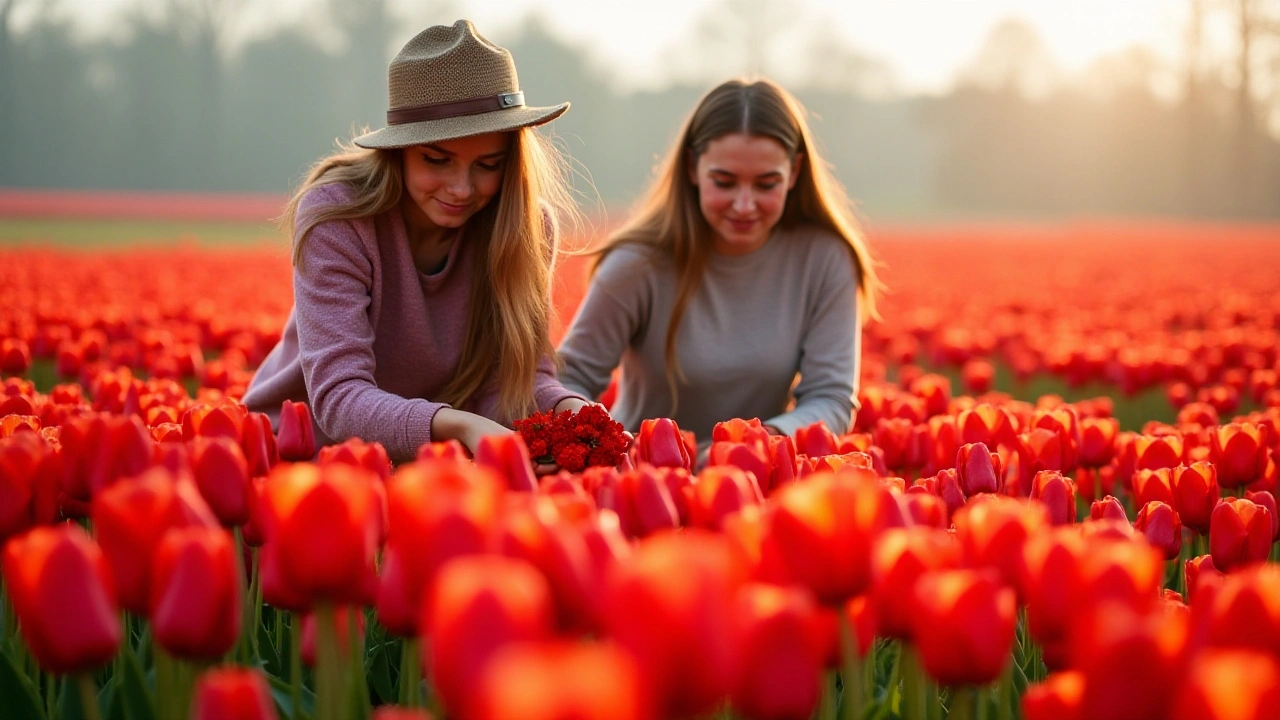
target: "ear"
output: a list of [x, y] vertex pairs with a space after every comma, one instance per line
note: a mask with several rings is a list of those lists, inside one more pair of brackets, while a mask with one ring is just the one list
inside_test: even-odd
[[801, 172], [806, 158], [803, 152], [797, 152], [792, 161], [791, 171], [788, 183], [788, 190], [792, 189], [798, 181]]

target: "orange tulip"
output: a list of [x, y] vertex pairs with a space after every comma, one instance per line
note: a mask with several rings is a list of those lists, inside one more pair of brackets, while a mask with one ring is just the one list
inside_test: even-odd
[[1172, 472], [1173, 504], [1184, 524], [1202, 534], [1208, 534], [1212, 512], [1221, 495], [1216, 468], [1212, 463], [1202, 461], [1175, 467]]
[[1174, 501], [1173, 480], [1173, 470], [1169, 468], [1161, 468], [1153, 470], [1140, 469], [1136, 471], [1132, 478], [1132, 484], [1135, 506], [1140, 507], [1150, 502], [1156, 501], [1172, 505]]
[[1225, 496], [1215, 508], [1211, 517], [1209, 538], [1210, 550], [1215, 567], [1225, 572], [1252, 562], [1261, 561], [1267, 558], [1272, 542], [1273, 527], [1269, 510], [1249, 500]]
[[1275, 497], [1272, 492], [1263, 490], [1261, 491], [1245, 491], [1245, 499], [1253, 502], [1261, 507], [1265, 507], [1269, 512], [1272, 522], [1272, 541], [1273, 543], [1280, 538], [1280, 513], [1278, 513], [1277, 502]]
[[1031, 427], [1051, 430], [1059, 435], [1062, 452], [1062, 472], [1069, 473], [1075, 469], [1079, 461], [1080, 447], [1082, 440], [1079, 417], [1075, 409], [1066, 404], [1052, 409], [1036, 410], [1032, 417]]
[[737, 660], [730, 697], [734, 709], [747, 717], [760, 719], [807, 718], [813, 713], [819, 699], [824, 658], [810, 633], [817, 611], [810, 595], [803, 590], [765, 585], [745, 585], [739, 590], [732, 609]]
[[1134, 470], [1172, 468], [1181, 464], [1185, 445], [1182, 436], [1177, 434], [1165, 435], [1141, 435], [1133, 438], [1133, 447], [1135, 462]]
[[735, 418], [727, 421], [719, 422], [712, 428], [712, 442], [732, 442], [752, 444], [767, 444], [771, 436], [768, 431], [757, 418], [746, 420]]
[[182, 422], [184, 437], [188, 441], [198, 436], [209, 437], [218, 436], [227, 437], [238, 443], [241, 437], [243, 424], [247, 411], [243, 405], [227, 400], [215, 405], [201, 403], [193, 405], [183, 414]]
[[872, 562], [873, 589], [869, 596], [873, 604], [880, 632], [884, 637], [911, 640], [913, 601], [917, 580], [926, 571], [952, 569], [960, 566], [960, 547], [946, 530], [923, 527], [908, 528], [892, 528], [885, 531], [874, 548]]
[[1017, 603], [1014, 591], [1000, 582], [995, 574], [988, 571], [962, 570], [942, 570], [923, 573], [916, 582], [913, 635], [923, 668], [935, 680], [944, 685], [982, 685], [997, 679], [1010, 659], [1010, 651], [1015, 638], [1016, 612]]
[[56, 675], [93, 671], [111, 659], [118, 649], [122, 636], [114, 590], [103, 555], [97, 546], [78, 525], [41, 526], [10, 539], [4, 547], [2, 565], [5, 588], [18, 622], [18, 627], [26, 646], [41, 668]]
[[638, 662], [645, 695], [652, 698], [660, 716], [694, 716], [712, 709], [730, 692], [733, 676], [732, 620], [726, 608], [732, 607], [734, 595], [743, 582], [745, 568], [738, 564], [737, 556], [723, 537], [695, 529], [678, 533], [661, 533], [641, 542], [632, 555], [613, 567], [606, 581], [605, 626], [609, 635]]
[[690, 523], [694, 526], [715, 530], [719, 530], [724, 517], [740, 510], [746, 505], [761, 503], [763, 499], [754, 476], [735, 467], [713, 466], [704, 470], [693, 485], [690, 500]]
[[960, 444], [982, 443], [991, 449], [1002, 443], [1011, 441], [1016, 434], [1013, 417], [1004, 408], [988, 403], [982, 403], [970, 409], [960, 412], [956, 419], [960, 430]]
[[423, 647], [423, 667], [432, 668], [434, 684], [450, 714], [465, 713], [469, 699], [476, 697], [480, 691], [485, 666], [497, 651], [512, 643], [542, 641], [551, 638], [553, 618], [552, 598], [545, 579], [535, 568], [522, 560], [492, 555], [456, 557], [441, 566], [435, 578], [429, 602], [424, 604], [422, 625], [427, 639]]
[[590, 718], [600, 720], [649, 720], [655, 717], [650, 698], [643, 692], [636, 664], [625, 652], [610, 644], [552, 642], [514, 645], [498, 650], [482, 672], [476, 696], [469, 701], [470, 709], [465, 715], [472, 720], [561, 720], [567, 718]]

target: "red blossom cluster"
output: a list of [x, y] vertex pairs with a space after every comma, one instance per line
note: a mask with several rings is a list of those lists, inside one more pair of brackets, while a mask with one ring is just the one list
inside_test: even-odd
[[539, 464], [553, 464], [571, 472], [579, 472], [588, 467], [613, 467], [619, 464], [631, 443], [621, 424], [613, 420], [603, 406], [594, 404], [583, 407], [575, 413], [569, 411], [536, 413], [528, 418], [516, 421], [515, 426], [529, 449], [530, 456]]

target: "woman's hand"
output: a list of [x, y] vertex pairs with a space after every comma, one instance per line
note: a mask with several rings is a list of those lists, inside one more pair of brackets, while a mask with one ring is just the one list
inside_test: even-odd
[[553, 409], [555, 413], [569, 411], [576, 414], [581, 408], [594, 404], [576, 397], [570, 397], [564, 399], [557, 403]]
[[464, 445], [473, 457], [482, 438], [488, 436], [498, 436], [512, 433], [512, 430], [492, 420], [476, 414], [449, 408], [440, 408], [433, 417], [431, 430], [432, 440], [439, 441], [453, 439]]

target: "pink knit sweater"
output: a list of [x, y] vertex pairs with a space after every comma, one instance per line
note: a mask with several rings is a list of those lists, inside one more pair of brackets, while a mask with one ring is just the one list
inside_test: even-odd
[[[323, 223], [312, 230], [304, 246], [300, 264], [294, 268], [294, 304], [281, 339], [257, 371], [243, 400], [250, 410], [267, 413], [277, 424], [283, 400], [309, 402], [313, 415], [318, 444], [332, 444], [354, 436], [383, 444], [394, 461], [412, 460], [420, 445], [431, 441], [432, 418], [445, 404], [432, 401], [455, 373], [465, 335], [473, 258], [464, 234], [454, 241], [442, 271], [426, 275], [415, 267], [401, 214], [396, 209], [371, 218]], [[538, 369], [534, 397], [539, 410], [548, 410], [567, 397], [582, 397], [563, 388], [555, 376], [554, 363], [547, 357]], [[346, 185], [330, 184], [311, 189], [300, 202], [299, 218], [350, 196]], [[462, 409], [505, 423], [496, 413], [498, 386], [492, 380]]]

